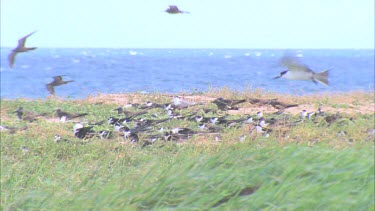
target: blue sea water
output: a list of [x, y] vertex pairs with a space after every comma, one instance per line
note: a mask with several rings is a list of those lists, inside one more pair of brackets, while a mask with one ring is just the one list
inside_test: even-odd
[[[304, 94], [328, 92], [342, 92], [360, 90], [374, 90], [374, 50], [353, 49], [349, 50], [314, 50], [310, 49], [296, 50], [272, 49], [106, 49], [78, 48], [74, 49], [54, 48], [40, 48], [34, 51], [17, 55], [16, 62], [13, 69], [8, 68], [7, 58], [11, 48], [1, 48], [1, 98], [44, 98], [50, 95], [44, 86], [53, 80], [51, 76], [60, 75], [65, 75], [64, 80], [74, 80], [75, 82], [54, 88], [57, 96], [75, 98], [84, 98], [89, 95], [95, 95], [99, 93], [150, 92], [176, 93], [180, 92], [205, 91], [215, 88], [227, 87], [234, 90], [262, 89], [279, 93]], [[330, 87], [306, 81], [289, 81], [284, 79], [272, 80], [284, 69], [278, 65], [279, 60], [286, 52], [297, 56], [313, 70], [318, 71], [331, 68], [329, 79]]]

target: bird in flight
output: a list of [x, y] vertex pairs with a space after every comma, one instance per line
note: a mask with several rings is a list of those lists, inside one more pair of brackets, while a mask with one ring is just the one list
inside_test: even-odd
[[15, 62], [15, 58], [18, 53], [28, 52], [29, 51], [34, 50], [37, 48], [35, 47], [25, 47], [25, 43], [27, 38], [36, 32], [36, 31], [33, 32], [25, 36], [18, 40], [18, 46], [12, 50], [13, 51], [9, 54], [8, 59], [10, 68], [13, 68]]
[[314, 82], [316, 85], [318, 82], [327, 86], [329, 85], [328, 78], [328, 73], [329, 69], [323, 71], [318, 73], [316, 73], [312, 70], [306, 65], [297, 60], [298, 59], [294, 57], [284, 56], [280, 61], [281, 65], [285, 66], [288, 70], [283, 71], [276, 77], [273, 79], [281, 78], [279, 77], [291, 80], [306, 80]]
[[164, 11], [170, 14], [186, 13], [190, 13], [190, 12], [178, 10], [180, 9], [176, 6], [174, 5], [169, 5], [169, 8]]
[[53, 78], [55, 79], [50, 83], [46, 84], [47, 89], [51, 95], [55, 95], [55, 92], [54, 87], [57, 86], [58, 86], [69, 83], [70, 82], [74, 82], [74, 80], [64, 81], [62, 78], [62, 76], [65, 76], [63, 75], [59, 76], [55, 76]]

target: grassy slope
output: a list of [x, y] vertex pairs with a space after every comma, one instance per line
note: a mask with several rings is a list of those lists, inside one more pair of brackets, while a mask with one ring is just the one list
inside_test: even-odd
[[[368, 136], [364, 131], [374, 127], [374, 114], [357, 115], [355, 120], [326, 127], [307, 123], [290, 129], [287, 137], [279, 135], [277, 131], [268, 138], [250, 135], [243, 143], [238, 143], [238, 136], [243, 134], [245, 130], [240, 129], [226, 130], [222, 142], [204, 141], [198, 138], [184, 144], [168, 143], [160, 143], [144, 148], [138, 145], [120, 144], [116, 141], [93, 140], [83, 146], [71, 135], [72, 123], [64, 124], [40, 120], [36, 123], [28, 124], [28, 130], [18, 132], [12, 135], [4, 132], [1, 135], [1, 207], [5, 210], [17, 208], [24, 209], [36, 209], [121, 208], [125, 207], [137, 209], [163, 208], [206, 209], [210, 208], [253, 209], [329, 209], [374, 210], [374, 143], [368, 141]], [[8, 125], [20, 127], [27, 123], [15, 121], [13, 112], [21, 104], [25, 109], [40, 112], [49, 112], [58, 107], [68, 111], [89, 112], [88, 121], [105, 119], [114, 105], [101, 105], [89, 104], [84, 101], [33, 101], [15, 100], [1, 102], [2, 125]], [[70, 139], [73, 143], [61, 143], [57, 144], [52, 141], [55, 132]], [[344, 130], [355, 142], [348, 142], [347, 138], [336, 137], [339, 130]], [[30, 150], [25, 153], [19, 148], [26, 145]], [[310, 141], [318, 138], [318, 143], [312, 145]], [[189, 124], [176, 122], [170, 124]]]

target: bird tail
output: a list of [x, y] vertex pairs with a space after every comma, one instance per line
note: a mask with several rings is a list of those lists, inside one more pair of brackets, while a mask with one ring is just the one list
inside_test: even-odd
[[30, 47], [25, 49], [27, 50], [28, 51], [29, 51], [37, 49], [37, 47]]
[[75, 116], [73, 117], [75, 118], [84, 116], [89, 114], [87, 113], [81, 113], [83, 114], [78, 114]]
[[291, 105], [286, 105], [285, 108], [298, 107], [298, 104], [289, 104]]
[[325, 70], [321, 72], [315, 74], [314, 77], [314, 81], [320, 82], [321, 83], [327, 86], [329, 86], [328, 78], [329, 74], [328, 74], [330, 69], [326, 70]]
[[248, 101], [245, 99], [241, 99], [243, 100], [239, 100], [238, 103], [238, 104], [241, 103]]

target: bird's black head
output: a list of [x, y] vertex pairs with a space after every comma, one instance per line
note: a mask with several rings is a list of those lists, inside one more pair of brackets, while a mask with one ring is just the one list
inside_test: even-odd
[[23, 107], [19, 107], [16, 111], [13, 112], [15, 113], [19, 113], [23, 112]]
[[117, 114], [122, 114], [124, 111], [123, 107], [119, 107], [115, 109], [113, 109], [119, 113]]
[[274, 77], [274, 79], [277, 79], [281, 77], [289, 71], [287, 70], [280, 72], [279, 76]]

